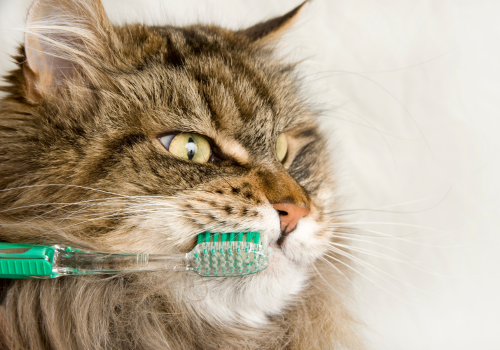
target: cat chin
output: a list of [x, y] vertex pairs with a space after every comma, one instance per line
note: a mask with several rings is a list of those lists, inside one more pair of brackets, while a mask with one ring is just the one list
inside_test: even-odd
[[202, 300], [192, 305], [203, 318], [223, 323], [243, 323], [253, 327], [257, 327], [269, 324], [269, 316], [281, 314], [288, 304], [293, 301], [294, 297], [303, 290], [307, 283], [308, 277], [308, 267], [289, 261], [282, 252], [278, 250], [273, 253], [272, 259], [269, 267], [262, 272], [236, 279], [229, 278], [198, 281], [199, 287], [192, 289], [193, 295], [186, 295], [189, 300]]

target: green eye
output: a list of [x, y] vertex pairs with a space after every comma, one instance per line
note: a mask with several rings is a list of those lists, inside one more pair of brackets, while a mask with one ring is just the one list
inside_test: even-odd
[[284, 133], [281, 133], [278, 137], [276, 143], [276, 153], [277, 157], [281, 163], [283, 161], [287, 153], [287, 148], [288, 146], [286, 137]]
[[180, 158], [200, 163], [205, 163], [209, 160], [211, 153], [211, 149], [210, 144], [206, 138], [197, 134], [187, 133], [181, 133], [176, 135], [169, 135], [158, 138], [160, 141], [170, 153]]

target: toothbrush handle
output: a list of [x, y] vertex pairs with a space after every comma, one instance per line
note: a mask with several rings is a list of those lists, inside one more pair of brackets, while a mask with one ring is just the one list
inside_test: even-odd
[[178, 271], [185, 271], [190, 270], [190, 264], [185, 254], [168, 255], [158, 254], [126, 254], [100, 253], [73, 251], [64, 251], [56, 250], [52, 267], [52, 271], [58, 276], [71, 275], [96, 274], [109, 274], [126, 273], [150, 271], [165, 271], [169, 270]]

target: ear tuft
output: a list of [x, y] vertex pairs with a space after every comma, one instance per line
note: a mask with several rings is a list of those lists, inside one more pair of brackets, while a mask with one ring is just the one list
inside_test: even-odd
[[289, 12], [282, 16], [271, 19], [257, 24], [239, 32], [245, 35], [252, 41], [266, 43], [277, 39], [290, 27], [295, 23], [300, 14], [309, 2], [309, 0], [307, 0]]
[[42, 99], [45, 94], [52, 92], [72, 78], [77, 76], [81, 76], [91, 82], [95, 79], [95, 75], [92, 71], [92, 67], [108, 55], [107, 46], [108, 36], [111, 26], [106, 16], [100, 0], [35, 0], [29, 10], [25, 32], [25, 52], [27, 60], [23, 68], [29, 98], [36, 101]]

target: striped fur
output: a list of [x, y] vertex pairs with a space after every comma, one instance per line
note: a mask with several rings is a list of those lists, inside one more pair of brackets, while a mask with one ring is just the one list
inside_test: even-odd
[[[355, 322], [345, 306], [349, 293], [342, 273], [347, 274], [343, 264], [316, 259], [326, 251], [325, 244], [333, 239], [331, 225], [337, 221], [334, 182], [323, 137], [315, 121], [316, 115], [299, 94], [294, 65], [277, 59], [273, 52], [273, 39], [296, 18], [299, 8], [282, 17], [239, 32], [214, 26], [154, 27], [139, 25], [111, 26], [97, 1], [37, 0], [30, 11], [26, 42], [16, 58], [19, 68], [7, 75], [7, 95], [0, 103], [0, 240], [9, 242], [62, 243], [100, 251], [121, 252], [177, 253], [190, 250], [198, 233], [205, 231], [260, 231], [276, 241], [280, 224], [270, 203], [307, 201], [311, 206], [311, 214], [298, 226], [280, 259], [269, 272], [243, 278], [207, 280], [197, 276], [167, 273], [13, 281], [4, 284], [5, 292], [0, 321], [5, 349], [308, 349], [361, 348]], [[216, 163], [198, 164], [174, 157], [157, 140], [158, 134], [173, 130], [199, 133], [211, 139], [221, 160]], [[289, 152], [282, 165], [274, 154], [276, 137], [284, 131], [289, 141]], [[54, 7], [63, 4], [64, 20], [58, 22]], [[31, 51], [35, 42], [48, 56], [39, 57]]]

